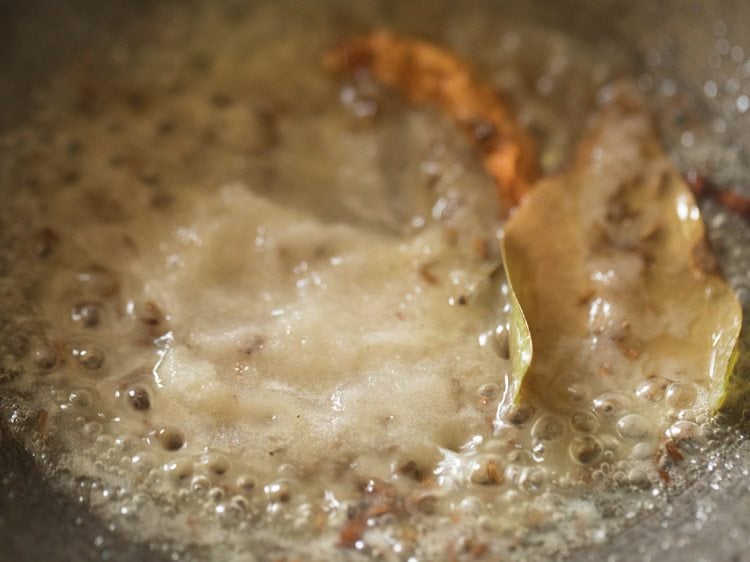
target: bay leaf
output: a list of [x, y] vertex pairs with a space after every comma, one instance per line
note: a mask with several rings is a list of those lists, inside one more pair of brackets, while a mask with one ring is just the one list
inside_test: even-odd
[[651, 378], [694, 383], [699, 390], [694, 407], [714, 410], [723, 402], [742, 322], [742, 310], [732, 290], [722, 278], [706, 241], [704, 224], [691, 192], [660, 146], [648, 117], [637, 100], [620, 98], [605, 108], [582, 142], [576, 160], [567, 172], [538, 182], [528, 199], [507, 222], [502, 244], [506, 271], [512, 295], [510, 331], [515, 403], [531, 403], [552, 411], [571, 412], [582, 394], [596, 397], [611, 393], [631, 396], [638, 382]]

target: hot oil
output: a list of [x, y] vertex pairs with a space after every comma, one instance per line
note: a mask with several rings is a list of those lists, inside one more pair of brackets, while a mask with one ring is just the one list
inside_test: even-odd
[[541, 164], [548, 175], [562, 168], [602, 87], [629, 70], [631, 62], [604, 46], [596, 52], [540, 25], [471, 9], [459, 15], [434, 2], [417, 14], [406, 8], [213, 4], [200, 7], [163, 7], [99, 53], [66, 68], [25, 126], [3, 137], [2, 173], [12, 201], [3, 212], [3, 392], [8, 422], [56, 482], [137, 539], [189, 544], [213, 559], [271, 553], [313, 559], [490, 559], [515, 552], [532, 559], [600, 540], [645, 512], [655, 510], [696, 476], [716, 444], [700, 387], [657, 377], [643, 380], [627, 395], [590, 396], [586, 388], [571, 388], [563, 399], [575, 407], [568, 418], [536, 408], [501, 409], [510, 369], [507, 336], [508, 297], [497, 246], [501, 224], [493, 187], [472, 149], [447, 119], [432, 109], [413, 107], [368, 82], [341, 82], [325, 73], [319, 62], [326, 50], [354, 32], [382, 26], [431, 38], [465, 56], [504, 91], [541, 142]]

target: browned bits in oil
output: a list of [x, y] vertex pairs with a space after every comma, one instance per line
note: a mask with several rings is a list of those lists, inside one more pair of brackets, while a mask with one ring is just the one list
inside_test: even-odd
[[535, 412], [534, 408], [530, 405], [522, 404], [513, 407], [506, 413], [504, 417], [507, 422], [516, 427], [522, 427], [531, 420]]
[[492, 485], [501, 484], [504, 480], [504, 473], [501, 461], [493, 459], [479, 462], [472, 472], [471, 475], [471, 481], [476, 484], [485, 485]]
[[668, 385], [669, 385], [669, 380], [655, 375], [652, 375], [638, 384], [635, 390], [635, 395], [639, 398], [653, 402], [657, 402], [663, 399]]
[[49, 413], [46, 409], [42, 409], [37, 412], [35, 420], [35, 428], [39, 435], [41, 439], [46, 441], [49, 435]]
[[539, 441], [549, 441], [556, 440], [564, 434], [565, 430], [565, 425], [559, 417], [549, 413], [545, 413], [538, 418], [532, 427], [531, 433], [534, 438]]
[[85, 192], [85, 204], [91, 213], [91, 218], [99, 222], [107, 224], [110, 223], [120, 223], [126, 220], [128, 216], [121, 202], [105, 191], [100, 189]]
[[358, 519], [353, 519], [344, 524], [341, 530], [339, 540], [339, 546], [343, 548], [355, 548], [356, 543], [360, 541], [367, 527], [367, 521], [363, 518], [356, 518]]
[[260, 151], [275, 149], [282, 141], [280, 130], [279, 121], [279, 112], [271, 108], [262, 108], [257, 110], [256, 115], [261, 126], [261, 137], [259, 145]]
[[119, 154], [114, 154], [110, 156], [108, 162], [111, 168], [120, 168], [125, 162], [125, 157]]
[[402, 475], [408, 476], [416, 480], [422, 480], [422, 472], [414, 461], [410, 460], [400, 464], [397, 468], [397, 472]]
[[485, 239], [478, 237], [472, 239], [471, 244], [472, 250], [475, 255], [478, 259], [483, 260], [488, 259], [490, 251], [487, 243]]
[[83, 146], [81, 142], [77, 140], [70, 140], [66, 145], [66, 150], [69, 156], [73, 157], [78, 156], [82, 152]]
[[497, 128], [490, 122], [479, 119], [475, 119], [466, 124], [471, 131], [475, 140], [484, 148], [486, 147], [491, 149], [492, 143], [496, 142], [497, 132], [498, 134]]
[[17, 358], [23, 357], [28, 354], [31, 348], [31, 343], [29, 339], [26, 335], [16, 333], [8, 337], [6, 343], [6, 347], [11, 355]]
[[152, 301], [148, 301], [136, 309], [136, 316], [139, 322], [145, 326], [149, 337], [157, 338], [165, 334], [168, 330], [165, 315], [159, 306]]
[[119, 392], [126, 392], [129, 387], [134, 386], [139, 386], [142, 382], [150, 380], [152, 373], [152, 367], [143, 365], [132, 370], [121, 378], [118, 388]]
[[420, 492], [411, 494], [407, 497], [406, 502], [408, 508], [429, 515], [435, 514], [438, 509], [438, 498], [431, 493]]
[[671, 484], [671, 478], [667, 470], [662, 468], [658, 468], [657, 473], [661, 481], [667, 486]]
[[435, 264], [434, 260], [423, 264], [419, 266], [418, 271], [421, 278], [426, 284], [434, 286], [439, 284], [438, 278], [432, 273], [431, 269]]
[[165, 471], [178, 483], [183, 484], [188, 482], [193, 475], [193, 461], [188, 457], [178, 457], [173, 459], [165, 465]]
[[85, 408], [91, 405], [92, 401], [92, 396], [88, 391], [81, 389], [72, 391], [69, 395], [69, 402], [74, 405], [80, 408]]
[[262, 350], [265, 343], [266, 343], [266, 339], [263, 335], [256, 334], [251, 338], [243, 343], [240, 347], [241, 352], [247, 356], [251, 356], [257, 353]]
[[599, 425], [598, 419], [590, 412], [583, 410], [572, 414], [569, 420], [572, 428], [577, 431], [585, 433], [592, 433], [598, 429]]
[[203, 72], [211, 69], [214, 65], [213, 57], [210, 53], [203, 51], [197, 51], [189, 55], [189, 64], [191, 69], [195, 71], [199, 71]]
[[50, 257], [59, 245], [60, 241], [59, 235], [53, 230], [51, 228], [45, 227], [40, 230], [33, 236], [31, 244], [33, 254], [38, 257], [44, 259]]
[[684, 457], [678, 445], [674, 440], [670, 439], [671, 440], [666, 440], [663, 444], [663, 448], [665, 452], [672, 461], [677, 462], [684, 460]]
[[148, 106], [149, 99], [145, 92], [134, 89], [123, 93], [124, 100], [127, 106], [132, 110], [139, 113], [145, 110]]
[[88, 270], [83, 272], [78, 275], [78, 279], [83, 293], [104, 298], [113, 297], [120, 291], [120, 283], [116, 275], [108, 269], [102, 266], [94, 264]]
[[148, 391], [144, 388], [140, 386], [134, 386], [129, 388], [126, 392], [129, 404], [136, 410], [143, 411], [150, 409], [150, 399]]
[[595, 437], [591, 435], [581, 435], [574, 438], [571, 442], [569, 448], [570, 453], [573, 460], [581, 464], [587, 465], [592, 463], [599, 458], [603, 449], [601, 442]]
[[32, 359], [35, 366], [41, 369], [51, 369], [57, 364], [58, 356], [56, 349], [52, 346], [46, 343], [42, 343], [34, 347], [32, 351]]
[[68, 169], [61, 173], [60, 178], [61, 183], [68, 185], [73, 185], [77, 183], [80, 179], [80, 172], [76, 170], [72, 169]]
[[582, 292], [578, 299], [578, 304], [581, 306], [588, 305], [593, 298], [596, 294], [596, 290], [592, 288]]
[[719, 186], [693, 168], [692, 168], [685, 174], [685, 179], [695, 195], [697, 199], [713, 199], [732, 212], [741, 216], [746, 217], [750, 216], [750, 197], [737, 191], [733, 188]]
[[102, 309], [101, 303], [94, 301], [83, 301], [73, 306], [71, 310], [71, 319], [75, 322], [86, 328], [93, 328], [99, 325], [101, 321]]
[[231, 466], [231, 462], [225, 455], [218, 453], [209, 453], [202, 458], [202, 463], [214, 476], [222, 476], [230, 470]]
[[498, 397], [500, 393], [500, 388], [497, 384], [493, 383], [485, 383], [480, 386], [478, 390], [480, 396], [486, 398], [490, 399], [494, 399]]
[[153, 194], [151, 198], [150, 203], [153, 208], [162, 210], [169, 208], [173, 204], [174, 200], [174, 196], [168, 192], [161, 189]]
[[255, 480], [252, 476], [246, 474], [238, 477], [236, 484], [237, 488], [243, 492], [246, 493], [252, 492], [255, 488], [256, 485]]
[[143, 183], [149, 186], [156, 186], [160, 184], [160, 177], [158, 171], [150, 167], [146, 166], [139, 170], [136, 175]]
[[168, 135], [172, 133], [176, 130], [177, 125], [176, 121], [172, 119], [167, 118], [161, 120], [157, 123], [155, 128], [156, 132], [160, 135]]
[[698, 270], [706, 274], [716, 274], [720, 272], [719, 264], [715, 257], [708, 240], [704, 238], [696, 242], [692, 252], [693, 260], [694, 264]]
[[291, 488], [288, 481], [280, 480], [267, 485], [264, 489], [267, 499], [271, 502], [282, 503], [286, 503], [290, 501], [292, 494]]
[[455, 228], [451, 227], [446, 227], [443, 231], [443, 237], [447, 244], [452, 246], [456, 244], [458, 240], [458, 232]]
[[169, 451], [175, 451], [181, 449], [185, 443], [184, 435], [176, 428], [169, 426], [164, 426], [157, 431], [156, 438], [159, 444], [165, 449]]
[[104, 365], [105, 359], [105, 355], [103, 351], [93, 346], [86, 344], [76, 344], [71, 348], [71, 353], [77, 364], [86, 370], [92, 371], [100, 369]]
[[617, 394], [608, 393], [598, 397], [593, 400], [593, 407], [596, 412], [605, 417], [612, 418], [623, 412], [627, 409], [628, 404], [625, 398]]
[[234, 102], [233, 98], [229, 95], [223, 92], [216, 92], [212, 94], [209, 101], [212, 106], [219, 109], [223, 109], [231, 106]]

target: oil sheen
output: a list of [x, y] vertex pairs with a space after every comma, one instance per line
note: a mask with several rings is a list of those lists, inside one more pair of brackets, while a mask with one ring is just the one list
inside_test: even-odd
[[[130, 26], [91, 54], [67, 65], [38, 101], [27, 123], [3, 135], [0, 159], [4, 204], [0, 214], [0, 315], [3, 415], [59, 487], [81, 495], [94, 511], [137, 539], [189, 546], [209, 559], [340, 560], [491, 560], [514, 553], [533, 559], [599, 540], [658, 501], [666, 486], [659, 474], [668, 469], [677, 489], [683, 477], [675, 461], [701, 455], [709, 430], [700, 386], [653, 377], [643, 380], [627, 395], [591, 396], [585, 388], [566, 389], [573, 411], [568, 417], [533, 409], [503, 410], [510, 370], [507, 330], [508, 294], [497, 246], [503, 227], [493, 187], [473, 149], [445, 116], [430, 108], [415, 107], [366, 81], [344, 82], [327, 74], [320, 63], [326, 50], [353, 33], [383, 26], [432, 39], [462, 55], [503, 92], [540, 140], [542, 169], [549, 175], [563, 167], [601, 88], [630, 67], [617, 50], [603, 46], [595, 53], [551, 29], [472, 7], [459, 14], [437, 1], [406, 6], [215, 2], [155, 7], [149, 19]], [[681, 443], [677, 453], [659, 449], [665, 435]]]

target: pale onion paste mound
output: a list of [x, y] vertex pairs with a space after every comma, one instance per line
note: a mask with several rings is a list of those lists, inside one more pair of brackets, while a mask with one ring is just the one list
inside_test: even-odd
[[[164, 7], [105, 48], [67, 67], [24, 126], [3, 136], [0, 163], [5, 202], [0, 215], [0, 288], [3, 396], [8, 421], [60, 486], [83, 490], [92, 508], [135, 538], [193, 545], [209, 559], [268, 559], [270, 551], [281, 559], [486, 560], [522, 550], [528, 558], [602, 539], [662, 491], [653, 461], [662, 431], [675, 421], [697, 453], [704, 416], [690, 409], [698, 390], [690, 385], [647, 380], [628, 396], [593, 397], [568, 419], [523, 410], [499, 417], [509, 374], [507, 331], [508, 295], [497, 247], [502, 224], [492, 185], [471, 147], [447, 118], [432, 109], [416, 108], [367, 82], [343, 83], [326, 74], [319, 63], [326, 50], [353, 32], [384, 25], [437, 40], [467, 58], [512, 98], [522, 118], [540, 137], [542, 166], [548, 174], [561, 168], [600, 87], [621, 72], [624, 63], [604, 48], [590, 53], [557, 33], [471, 8], [461, 14], [433, 2], [414, 17], [406, 8], [273, 3], [249, 8], [219, 1], [197, 10]], [[639, 418], [638, 439], [623, 439], [616, 423], [637, 409], [639, 400], [666, 401], [662, 417]], [[545, 447], [564, 453], [545, 459]]]

